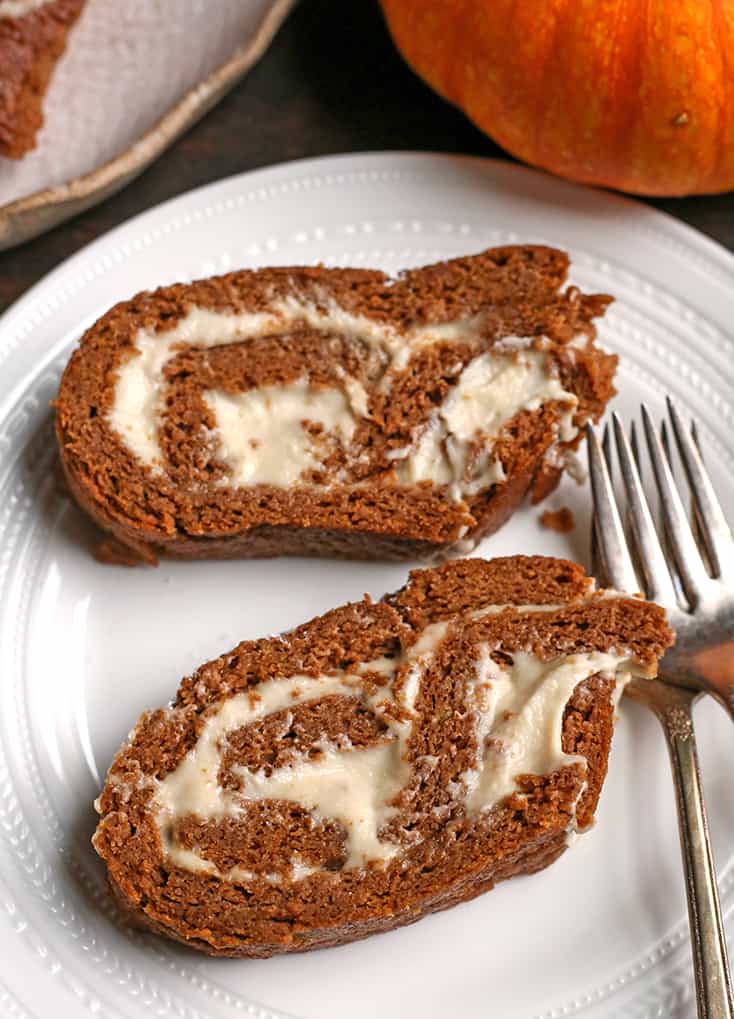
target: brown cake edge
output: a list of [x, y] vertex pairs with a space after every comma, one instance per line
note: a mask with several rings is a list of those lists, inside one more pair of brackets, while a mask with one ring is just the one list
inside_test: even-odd
[[[514, 857], [469, 875], [458, 885], [439, 889], [431, 899], [407, 906], [388, 916], [380, 915], [360, 922], [296, 933], [291, 941], [271, 944], [238, 943], [232, 938], [232, 944], [215, 946], [204, 938], [188, 937], [151, 917], [143, 906], [133, 904], [108, 869], [108, 884], [117, 903], [130, 923], [141, 929], [167, 937], [210, 956], [219, 957], [264, 959], [277, 955], [335, 947], [414, 923], [426, 916], [470, 900], [490, 890], [497, 884], [512, 877], [537, 873], [556, 861], [568, 847], [568, 832], [555, 828], [529, 846], [524, 846]], [[591, 825], [606, 774], [613, 730], [614, 708], [611, 698], [612, 684], [597, 682], [597, 677], [591, 677], [576, 688], [564, 714], [563, 745], [566, 752], [581, 752], [587, 758], [586, 789], [578, 805], [580, 831]], [[545, 776], [531, 776], [536, 786], [552, 795], [561, 772]], [[494, 826], [499, 827], [514, 816], [512, 807], [501, 805], [492, 812]], [[579, 748], [587, 741], [586, 752]]]
[[[586, 334], [587, 347], [576, 349], [564, 369], [563, 383], [579, 396], [578, 424], [598, 417], [612, 393], [616, 358], [592, 345], [597, 332], [592, 320], [603, 312], [610, 298], [560, 290], [568, 268], [568, 255], [555, 249], [522, 245], [494, 249], [400, 274], [394, 286], [383, 273], [367, 270], [293, 268], [250, 270], [139, 294], [113, 308], [88, 330], [65, 370], [57, 402], [56, 433], [69, 490], [84, 512], [128, 551], [102, 544], [101, 560], [156, 563], [159, 558], [249, 558], [276, 555], [327, 555], [339, 558], [434, 559], [465, 551], [504, 524], [530, 491], [534, 502], [546, 496], [558, 483], [562, 470], [562, 457], [547, 458], [554, 413], [521, 413], [509, 423], [499, 446], [514, 464], [508, 480], [470, 499], [465, 509], [438, 510], [439, 495], [421, 505], [424, 524], [420, 529], [393, 494], [390, 509], [374, 509], [368, 532], [349, 521], [344, 492], [335, 495], [330, 517], [320, 506], [320, 495], [304, 489], [303, 517], [311, 531], [307, 534], [282, 496], [265, 495], [269, 523], [259, 525], [248, 501], [242, 511], [242, 527], [233, 531], [232, 512], [224, 509], [219, 533], [198, 533], [189, 511], [180, 511], [177, 496], [158, 492], [153, 478], [145, 471], [128, 477], [128, 455], [117, 440], [105, 439], [104, 449], [119, 458], [122, 487], [110, 489], [106, 460], [95, 460], [87, 444], [99, 421], [85, 421], [78, 408], [88, 404], [100, 416], [105, 394], [94, 380], [104, 365], [108, 374], [139, 328], [172, 327], [190, 307], [252, 311], [262, 306], [263, 292], [272, 286], [276, 295], [288, 294], [288, 287], [303, 288], [303, 298], [318, 300], [319, 286], [347, 311], [402, 328], [404, 315], [409, 322], [440, 322], [485, 307], [482, 286], [498, 300], [515, 286], [519, 310], [509, 303], [491, 311], [504, 330], [513, 317], [545, 322], [548, 330]], [[559, 451], [578, 447], [581, 431], [571, 443], [561, 444]]]
[[276, 955], [300, 953], [349, 944], [377, 934], [386, 933], [419, 921], [425, 917], [471, 900], [492, 889], [500, 882], [515, 876], [530, 875], [537, 873], [554, 863], [569, 846], [566, 833], [556, 833], [517, 862], [494, 870], [491, 874], [480, 873], [451, 894], [443, 893], [419, 909], [407, 908], [389, 917], [379, 917], [361, 924], [351, 924], [340, 929], [314, 933], [300, 942], [295, 941], [286, 947], [281, 944], [256, 946], [251, 945], [226, 948], [214, 948], [206, 939], [185, 937], [133, 906], [113, 878], [108, 876], [108, 887], [128, 923], [140, 930], [162, 936], [214, 958], [267, 959]]
[[174, 535], [168, 538], [156, 535], [146, 542], [141, 535], [141, 528], [128, 526], [106, 513], [104, 505], [90, 495], [89, 486], [80, 482], [67, 460], [61, 457], [62, 471], [69, 493], [99, 529], [114, 540], [111, 545], [101, 534], [94, 555], [101, 562], [113, 565], [134, 566], [138, 564], [157, 566], [161, 558], [186, 560], [272, 558], [282, 556], [294, 556], [356, 560], [414, 561], [439, 560], [462, 551], [466, 542], [472, 545], [501, 527], [523, 503], [543, 465], [541, 456], [526, 469], [501, 486], [492, 500], [491, 512], [484, 514], [482, 527], [457, 543], [422, 540], [373, 531], [262, 524], [232, 536], [217, 537]]
[[[363, 601], [335, 609], [277, 638], [245, 642], [181, 681], [175, 705], [176, 717], [160, 711], [143, 717], [112, 763], [101, 801], [102, 813], [95, 845], [107, 863], [111, 888], [128, 915], [139, 925], [210, 954], [260, 958], [275, 954], [340, 944], [407, 923], [480, 894], [505, 878], [542, 869], [559, 856], [567, 842], [570, 766], [550, 775], [522, 777], [522, 793], [530, 793], [530, 807], [509, 799], [493, 809], [491, 832], [505, 832], [505, 844], [519, 847], [514, 855], [488, 859], [485, 867], [475, 865], [486, 857], [481, 847], [472, 851], [473, 869], [460, 876], [460, 881], [436, 886], [432, 894], [404, 905], [386, 916], [383, 909], [368, 918], [340, 925], [311, 926], [307, 931], [294, 920], [275, 942], [234, 937], [213, 924], [205, 937], [170, 914], [171, 899], [148, 900], [145, 883], [122, 851], [130, 822], [124, 804], [115, 794], [114, 775], [135, 775], [135, 761], [144, 774], [168, 774], [195, 738], [195, 718], [218, 698], [235, 694], [263, 678], [260, 654], [276, 655], [278, 674], [288, 675], [289, 666], [315, 673], [336, 666], [346, 652], [350, 659], [369, 660], [402, 625], [407, 635], [420, 633], [424, 626], [482, 602], [554, 605], [565, 596], [562, 612], [578, 614], [590, 603], [610, 636], [603, 641], [604, 629], [582, 628], [586, 647], [603, 649], [637, 643], [634, 653], [650, 669], [672, 639], [661, 608], [635, 599], [622, 598], [622, 605], [593, 592], [593, 583], [575, 563], [541, 557], [513, 556], [489, 561], [474, 559], [448, 563], [438, 568], [413, 571], [407, 585], [379, 602]], [[583, 754], [587, 761], [586, 786], [575, 806], [577, 829], [591, 825], [607, 767], [614, 717], [613, 681], [597, 674], [578, 684], [565, 709], [562, 741], [566, 752]], [[143, 833], [141, 867], [164, 870], [164, 886], [181, 871], [157, 856], [156, 842]], [[519, 639], [510, 614], [503, 613], [490, 620], [496, 638], [507, 627], [509, 648]], [[542, 834], [524, 845], [520, 833], [526, 823]], [[323, 650], [306, 665], [304, 655], [321, 639]], [[542, 629], [553, 615], [545, 615], [538, 622]], [[159, 921], [167, 912], [172, 924]], [[176, 720], [166, 737], [169, 718]], [[470, 827], [464, 837], [475, 838]]]

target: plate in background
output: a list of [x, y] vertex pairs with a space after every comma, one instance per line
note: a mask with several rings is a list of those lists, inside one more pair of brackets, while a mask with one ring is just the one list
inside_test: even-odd
[[[624, 702], [596, 827], [547, 871], [503, 884], [491, 893], [407, 928], [341, 948], [265, 961], [213, 960], [123, 926], [105, 890], [103, 869], [88, 844], [95, 822], [92, 806], [109, 760], [142, 709], [167, 702], [182, 675], [243, 639], [282, 630], [345, 600], [395, 589], [404, 581], [406, 566], [298, 560], [162, 564], [157, 570], [102, 567], [89, 554], [96, 535], [56, 482], [50, 406], [64, 364], [81, 331], [113, 302], [145, 287], [251, 265], [319, 262], [398, 269], [507, 242], [549, 242], [571, 251], [575, 284], [618, 297], [600, 328], [602, 342], [621, 354], [616, 407], [629, 417], [643, 398], [659, 413], [667, 391], [699, 420], [701, 438], [730, 519], [734, 519], [734, 344], [726, 333], [734, 319], [734, 258], [710, 241], [648, 207], [499, 162], [415, 154], [366, 154], [298, 162], [225, 180], [166, 203], [122, 226], [74, 256], [37, 285], [0, 319], [0, 910], [0, 1014], [16, 1017], [75, 1016], [134, 1017], [342, 1019], [487, 1017], [689, 1017], [695, 1012], [672, 784], [663, 741], [653, 718]], [[715, 704], [698, 708], [701, 751], [724, 908], [734, 907], [734, 804], [730, 795], [734, 745], [731, 723]], [[524, 507], [503, 530], [480, 545], [479, 554], [549, 553], [587, 560], [588, 489], [566, 480], [547, 506], [571, 505], [578, 525], [568, 537], [540, 529], [537, 508]]]
[[296, 0], [174, 0], [87, 0], [78, 22], [70, 31], [65, 52], [55, 70], [44, 102], [44, 122], [35, 148], [21, 160], [0, 159], [0, 251], [46, 231], [119, 191], [164, 152], [175, 140], [214, 106], [241, 78], [263, 54]]

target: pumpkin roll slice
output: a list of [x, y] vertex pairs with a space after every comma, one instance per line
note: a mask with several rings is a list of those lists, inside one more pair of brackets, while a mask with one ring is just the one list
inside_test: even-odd
[[599, 416], [611, 394], [616, 358], [597, 349], [593, 319], [603, 313], [611, 298], [562, 288], [569, 266], [567, 255], [547, 247], [498, 248], [390, 277], [378, 271], [322, 268], [283, 268], [248, 271], [144, 293], [113, 308], [85, 333], [63, 376], [57, 406], [57, 436], [68, 483], [79, 504], [128, 551], [153, 563], [162, 554], [186, 558], [269, 556], [283, 554], [405, 559], [467, 550], [507, 519], [529, 490], [539, 499], [556, 484], [568, 454], [577, 446], [584, 423]]
[[43, 122], [43, 100], [56, 64], [64, 50], [68, 33], [81, 12], [86, 0], [0, 0], [0, 156], [19, 158], [35, 147], [37, 133]]
[[140, 924], [209, 954], [258, 957], [339, 944], [405, 924], [488, 890], [504, 878], [541, 869], [559, 857], [573, 835], [591, 826], [605, 773], [617, 701], [629, 676], [652, 676], [672, 636], [660, 607], [610, 591], [597, 591], [578, 565], [541, 556], [460, 560], [412, 574], [406, 587], [381, 601], [347, 604], [280, 636], [242, 643], [182, 681], [173, 706], [144, 714], [111, 765], [97, 808], [101, 816], [93, 844], [107, 866], [111, 889], [123, 908]]

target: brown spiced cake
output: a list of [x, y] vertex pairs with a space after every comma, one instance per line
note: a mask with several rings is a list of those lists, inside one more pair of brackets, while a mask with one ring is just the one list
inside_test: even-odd
[[58, 398], [57, 435], [69, 486], [81, 506], [121, 544], [152, 563], [161, 554], [190, 558], [308, 554], [369, 558], [416, 558], [465, 551], [505, 521], [529, 490], [539, 499], [557, 483], [566, 455], [578, 445], [583, 423], [600, 415], [611, 394], [616, 358], [596, 348], [594, 321], [611, 299], [562, 288], [569, 266], [567, 254], [543, 246], [502, 247], [390, 277], [377, 271], [323, 268], [282, 268], [247, 271], [145, 293], [116, 306], [87, 331], [65, 371]]
[[597, 591], [578, 565], [540, 556], [489, 560], [467, 559], [412, 573], [406, 587], [376, 603], [367, 598], [335, 609], [283, 635], [244, 642], [182, 681], [174, 705], [144, 714], [113, 761], [97, 806], [101, 819], [93, 840], [116, 898], [136, 922], [207, 953], [256, 957], [335, 945], [402, 925], [487, 891], [503, 878], [538, 871], [559, 857], [572, 834], [590, 827], [606, 771], [616, 702], [629, 675], [652, 676], [672, 636], [660, 607], [611, 591]]
[[65, 48], [67, 35], [83, 8], [85, 0], [0, 0], [0, 156], [19, 158], [35, 147], [37, 133], [43, 122], [43, 99], [55, 66]]

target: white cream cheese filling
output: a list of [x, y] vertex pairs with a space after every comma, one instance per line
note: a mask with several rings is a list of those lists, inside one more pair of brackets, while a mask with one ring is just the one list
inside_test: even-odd
[[[571, 440], [577, 431], [573, 424], [573, 416], [578, 402], [575, 395], [564, 390], [559, 379], [548, 371], [548, 357], [542, 351], [524, 350], [512, 357], [488, 352], [477, 357], [466, 366], [441, 406], [436, 410], [413, 444], [394, 455], [396, 480], [403, 485], [427, 481], [435, 485], [448, 485], [452, 497], [456, 499], [475, 494], [506, 478], [501, 462], [489, 455], [488, 449], [501, 432], [503, 425], [522, 410], [535, 410], [545, 403], [555, 401], [565, 403], [567, 408], [561, 417], [558, 434], [561, 441]], [[469, 460], [472, 448], [479, 438], [485, 450], [473, 464]]]
[[[206, 822], [241, 816], [249, 801], [282, 800], [299, 804], [317, 820], [337, 821], [345, 828], [347, 846], [346, 867], [357, 868], [371, 861], [388, 861], [404, 852], [401, 846], [382, 837], [384, 826], [395, 814], [394, 800], [409, 781], [411, 768], [404, 755], [418, 717], [415, 707], [423, 677], [450, 623], [440, 622], [427, 627], [418, 641], [398, 658], [382, 658], [361, 665], [356, 673], [339, 672], [318, 677], [296, 676], [267, 680], [248, 691], [225, 700], [208, 716], [197, 742], [174, 771], [155, 783], [152, 809], [168, 859], [180, 866], [234, 879], [252, 876], [241, 867], [224, 876], [196, 851], [179, 846], [170, 833], [177, 820], [192, 814]], [[467, 687], [466, 709], [473, 714], [478, 751], [474, 765], [450, 785], [449, 792], [473, 816], [488, 811], [517, 789], [517, 777], [526, 774], [547, 775], [576, 762], [586, 766], [585, 758], [565, 753], [562, 744], [563, 712], [577, 685], [596, 672], [614, 677], [618, 694], [637, 667], [624, 651], [574, 654], [543, 662], [524, 652], [514, 652], [512, 664], [500, 665], [493, 660], [489, 646], [480, 645], [474, 674]], [[220, 786], [219, 775], [229, 734], [267, 715], [336, 694], [361, 699], [387, 726], [385, 741], [363, 749], [324, 740], [317, 758], [303, 754], [268, 773], [234, 765], [231, 770], [242, 783], [237, 791]], [[475, 619], [511, 608], [522, 613], [553, 610], [559, 606], [515, 606], [489, 605], [470, 614]], [[364, 692], [362, 674], [377, 672], [388, 681], [374, 693]], [[317, 871], [294, 858], [289, 876]], [[402, 709], [399, 721], [392, 712], [396, 706]]]
[[[447, 622], [430, 625], [402, 660], [383, 659], [362, 665], [361, 672], [375, 671], [393, 678], [400, 664], [410, 663], [404, 683], [400, 684], [397, 697], [393, 689], [380, 687], [374, 695], [364, 696], [361, 676], [343, 673], [317, 677], [299, 676], [265, 681], [252, 690], [225, 700], [217, 711], [209, 717], [196, 744], [176, 769], [155, 785], [155, 815], [169, 859], [183, 867], [211, 872], [213, 866], [194, 852], [177, 845], [167, 833], [178, 818], [191, 814], [208, 821], [241, 815], [245, 801], [280, 799], [300, 804], [320, 819], [335, 819], [345, 827], [349, 850], [346, 866], [356, 867], [371, 859], [388, 860], [400, 851], [397, 846], [379, 838], [379, 831], [395, 812], [390, 803], [407, 782], [410, 770], [404, 758], [406, 741], [412, 729], [412, 721], [399, 721], [380, 707], [397, 705], [412, 714], [423, 668], [447, 631]], [[243, 782], [239, 794], [224, 788], [217, 781], [228, 734], [274, 712], [336, 694], [359, 698], [387, 724], [388, 734], [385, 742], [362, 749], [340, 749], [325, 740], [316, 759], [301, 755], [295, 762], [273, 770], [270, 775], [235, 766], [232, 770]]]
[[631, 666], [628, 656], [596, 652], [565, 656], [549, 661], [542, 661], [524, 652], [513, 652], [513, 664], [504, 669], [492, 660], [488, 647], [484, 644], [480, 649], [475, 677], [471, 686], [470, 699], [477, 718], [477, 737], [480, 753], [476, 766], [462, 775], [467, 810], [472, 813], [486, 810], [517, 790], [516, 777], [524, 774], [545, 775], [577, 762], [586, 767], [585, 757], [566, 753], [562, 747], [562, 725], [565, 708], [578, 684], [596, 672], [615, 677], [621, 691], [629, 678]]
[[[292, 297], [274, 301], [267, 312], [235, 314], [194, 308], [168, 331], [139, 330], [131, 353], [119, 367], [108, 422], [142, 464], [157, 471], [165, 468], [158, 433], [164, 408], [166, 363], [186, 346], [207, 349], [267, 335], [282, 334], [300, 325], [348, 336], [379, 350], [387, 357], [386, 383], [393, 372], [406, 366], [414, 350], [440, 342], [455, 342], [479, 335], [482, 318], [418, 327], [401, 334], [392, 327], [327, 304], [319, 305]], [[409, 445], [393, 453], [395, 481], [403, 486], [422, 481], [449, 486], [453, 499], [471, 495], [505, 478], [502, 465], [487, 452], [505, 422], [523, 409], [536, 409], [548, 400], [565, 404], [558, 437], [565, 442], [577, 433], [571, 422], [578, 399], [563, 389], [543, 351], [526, 348], [531, 339], [511, 336], [503, 341], [503, 348], [516, 354], [488, 352], [475, 358], [462, 371], [443, 404], [417, 432]], [[221, 484], [237, 487], [261, 484], [290, 487], [320, 465], [319, 444], [310, 436], [308, 422], [319, 424], [343, 446], [348, 446], [358, 421], [368, 415], [368, 396], [360, 381], [345, 375], [338, 387], [314, 387], [304, 379], [233, 395], [214, 389], [202, 395], [216, 422], [211, 438], [218, 458], [229, 469]], [[485, 452], [470, 463], [473, 445], [479, 440]]]
[[445, 325], [418, 327], [404, 334], [363, 316], [352, 315], [332, 304], [322, 306], [293, 297], [272, 301], [269, 311], [234, 313], [193, 307], [170, 331], [138, 330], [131, 354], [118, 369], [113, 405], [108, 416], [109, 423], [121, 436], [138, 459], [147, 466], [162, 466], [162, 457], [157, 438], [165, 384], [163, 371], [168, 360], [184, 347], [213, 348], [263, 336], [283, 334], [301, 325], [354, 338], [386, 353], [394, 369], [408, 362], [411, 348], [464, 335], [471, 325], [452, 323]]
[[[337, 439], [345, 447], [352, 436], [357, 420], [349, 394], [337, 388], [312, 388], [305, 378], [290, 384], [266, 386], [233, 395], [210, 390], [202, 395], [217, 422], [216, 434], [217, 456], [229, 469], [223, 484], [240, 487], [262, 484], [286, 487], [299, 483], [303, 473], [321, 468], [324, 452], [303, 422], [314, 422]], [[355, 380], [351, 380], [353, 395], [355, 387], [362, 388]], [[359, 402], [359, 393], [353, 397]]]
[[44, 6], [50, 0], [0, 0], [0, 19], [7, 18], [20, 18]]

